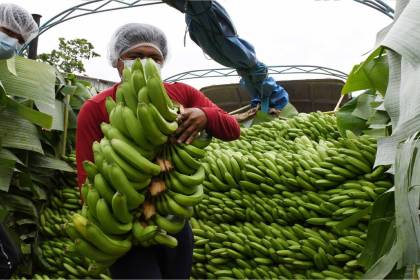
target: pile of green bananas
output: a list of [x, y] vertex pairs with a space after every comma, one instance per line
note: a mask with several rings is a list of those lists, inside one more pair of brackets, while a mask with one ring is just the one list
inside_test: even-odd
[[[81, 205], [79, 189], [75, 186], [64, 186], [54, 188], [49, 196], [47, 205], [43, 209], [40, 214], [39, 222], [41, 231], [40, 240], [34, 247], [35, 266], [34, 273], [31, 277], [34, 279], [77, 279], [93, 277], [98, 278], [107, 279], [107, 274], [100, 274], [103, 270], [101, 266], [98, 269], [98, 264], [91, 260], [75, 253], [74, 246], [66, 231], [66, 226], [76, 212], [81, 209]], [[75, 183], [74, 178], [66, 178], [67, 180]], [[15, 279], [24, 279], [24, 278], [15, 276]]]
[[203, 134], [190, 145], [176, 143], [173, 138], [178, 126], [177, 119], [182, 106], [173, 103], [165, 91], [158, 70], [150, 58], [143, 66], [140, 60], [135, 61], [131, 69], [127, 68], [123, 69], [123, 81], [116, 91], [116, 102], [110, 97], [105, 101], [110, 123], [102, 123], [101, 127], [104, 137], [93, 145], [94, 162], [84, 161], [84, 167], [88, 178], [82, 187], [83, 207], [81, 212], [73, 215], [71, 223], [66, 224], [66, 231], [74, 242], [75, 250], [83, 256], [87, 257], [106, 267], [130, 250], [133, 245], [147, 246], [161, 244], [170, 247], [177, 247], [177, 239], [172, 236], [183, 229], [187, 221], [193, 214], [193, 206], [200, 202], [204, 194], [202, 183], [205, 177], [205, 172], [199, 161], [206, 155], [204, 149], [211, 141]]
[[48, 200], [49, 203], [43, 210], [40, 214], [40, 227], [42, 235], [46, 237], [58, 237], [63, 235], [62, 229], [60, 225], [65, 223], [71, 218], [72, 214], [81, 208], [80, 197], [79, 191], [77, 187], [71, 186], [64, 186], [61, 188], [57, 188], [53, 189], [51, 194]]
[[[311, 279], [340, 278], [360, 278], [363, 270], [357, 263], [357, 259], [365, 244], [370, 209], [377, 197], [393, 186], [392, 178], [386, 174], [383, 166], [372, 169], [376, 152], [376, 140], [366, 135], [357, 137], [349, 131], [344, 139], [337, 132], [334, 115], [318, 113], [302, 114], [287, 120], [276, 120], [246, 129], [239, 140], [226, 143], [214, 141], [206, 148], [207, 154], [202, 164], [206, 172], [204, 183], [205, 195], [200, 204], [196, 205], [192, 222], [195, 238], [193, 278], [216, 278], [223, 277], [246, 278], [307, 278]], [[364, 213], [354, 225], [344, 230], [337, 230], [336, 226], [345, 219], [360, 213]]]

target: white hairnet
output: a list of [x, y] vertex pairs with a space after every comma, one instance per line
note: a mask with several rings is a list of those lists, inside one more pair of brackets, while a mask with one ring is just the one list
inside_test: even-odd
[[113, 35], [109, 43], [108, 50], [108, 58], [112, 66], [116, 67], [118, 58], [133, 46], [144, 43], [148, 43], [153, 46], [157, 47], [162, 54], [165, 61], [167, 56], [168, 51], [167, 40], [165, 34], [158, 28], [154, 26], [148, 24], [134, 23], [130, 23], [122, 26], [117, 29]]
[[21, 35], [26, 42], [38, 33], [38, 26], [31, 16], [31, 14], [21, 7], [15, 4], [11, 3], [0, 3], [0, 26], [8, 29], [12, 31]]

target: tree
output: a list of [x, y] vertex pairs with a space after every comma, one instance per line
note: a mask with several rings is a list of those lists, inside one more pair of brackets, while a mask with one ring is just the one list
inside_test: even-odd
[[50, 52], [52, 53], [43, 53], [38, 56], [38, 60], [49, 63], [49, 64], [54, 66], [60, 71], [66, 73], [78, 73], [83, 74], [85, 71], [83, 59], [88, 59], [101, 56], [98, 53], [94, 52], [94, 46], [90, 42], [85, 39], [78, 38], [70, 40], [60, 37], [58, 50], [55, 49]]

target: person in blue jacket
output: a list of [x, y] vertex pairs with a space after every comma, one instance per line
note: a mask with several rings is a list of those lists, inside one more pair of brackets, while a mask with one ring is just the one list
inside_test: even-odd
[[11, 58], [17, 54], [25, 43], [29, 41], [38, 34], [38, 26], [32, 17], [30, 13], [23, 8], [13, 3], [0, 3], [0, 59], [7, 59]]

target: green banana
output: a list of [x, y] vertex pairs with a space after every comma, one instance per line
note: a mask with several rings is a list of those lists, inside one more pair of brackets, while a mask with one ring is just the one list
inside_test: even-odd
[[146, 87], [146, 81], [143, 72], [140, 70], [132, 70], [132, 75], [131, 79], [132, 87], [133, 87], [135, 92], [137, 93], [144, 87]]
[[96, 205], [98, 201], [100, 198], [99, 194], [95, 188], [91, 186], [90, 187], [87, 196], [87, 203], [89, 208], [88, 209], [90, 213], [93, 217], [95, 217], [97, 216], [96, 209]]
[[170, 190], [168, 192], [171, 197], [178, 203], [183, 206], [193, 206], [197, 204], [203, 199], [204, 195], [204, 191], [203, 184], [202, 186], [201, 184], [197, 186], [197, 191], [191, 195], [183, 195], [185, 194], [176, 193]]
[[199, 161], [198, 161], [193, 157], [188, 154], [185, 150], [181, 148], [177, 145], [174, 146], [176, 152], [185, 164], [190, 168], [195, 170], [199, 168], [201, 165]]
[[167, 142], [168, 141], [168, 137], [160, 131], [157, 125], [153, 119], [153, 114], [149, 105], [145, 103], [138, 103], [137, 110], [137, 114], [138, 118], [142, 123], [144, 130], [146, 136], [149, 141], [153, 143], [156, 143], [156, 145], [161, 145]]
[[141, 224], [139, 222], [135, 222], [133, 225], [133, 229], [132, 231], [135, 238], [139, 241], [146, 241], [150, 239], [154, 238], [157, 233], [159, 228], [155, 225], [148, 225], [145, 227]]
[[89, 190], [90, 184], [87, 182], [83, 183], [83, 184], [81, 188], [81, 194], [83, 201], [87, 201], [87, 197]]
[[84, 217], [78, 214], [74, 214], [72, 219], [73, 221], [74, 227], [78, 232], [84, 238], [101, 251], [108, 254], [121, 255], [127, 252], [131, 247], [131, 243], [129, 239], [124, 240], [120, 240], [114, 239], [105, 233], [97, 226]]
[[162, 116], [159, 112], [157, 108], [151, 103], [146, 105], [150, 106], [149, 107], [149, 112], [151, 112], [154, 120], [157, 126], [162, 133], [166, 135], [170, 135], [174, 133], [177, 129], [179, 124], [175, 121], [169, 122], [164, 118]]
[[135, 182], [145, 182], [149, 180], [151, 176], [148, 174], [144, 174], [142, 173], [124, 160], [116, 153], [115, 152], [111, 146], [108, 146], [103, 149], [103, 153], [107, 161], [111, 163], [114, 162], [122, 168], [127, 176], [127, 178]]
[[155, 106], [163, 117], [168, 121], [175, 121], [178, 115], [175, 109], [172, 108], [174, 104], [168, 104], [169, 102], [172, 103], [167, 95], [166, 91], [163, 85], [158, 78], [154, 77], [150, 77], [152, 78], [148, 79], [147, 86], [151, 103]]
[[128, 144], [132, 147], [139, 153], [148, 159], [152, 159], [155, 155], [153, 150], [148, 150], [144, 149], [139, 146], [136, 145], [130, 140], [125, 136], [117, 129], [111, 125], [110, 124], [102, 123], [101, 125], [101, 129], [106, 137], [106, 138], [110, 140], [114, 139], [118, 139]]
[[192, 145], [190, 145], [183, 143], [179, 143], [181, 144], [178, 144], [181, 148], [185, 150], [191, 156], [197, 159], [201, 159], [202, 158], [206, 155], [206, 151], [202, 149], [196, 147]]
[[110, 169], [110, 176], [111, 182], [115, 189], [122, 193], [126, 195], [127, 199], [127, 203], [129, 210], [134, 209], [144, 202], [145, 197], [141, 194], [136, 191], [133, 185], [129, 182], [122, 169], [117, 165], [112, 165]]
[[192, 141], [190, 145], [194, 146], [194, 147], [203, 149], [208, 146], [211, 142], [212, 141], [212, 137], [210, 136], [204, 131], [204, 133], [202, 132], [200, 132], [198, 137], [197, 137]]
[[121, 140], [117, 139], [112, 139], [111, 144], [115, 151], [122, 157], [129, 162], [138, 169], [143, 172], [153, 175], [157, 175], [161, 172], [160, 166], [155, 164], [151, 162], [146, 158], [142, 156], [139, 152], [131, 146]]
[[130, 70], [126, 67], [123, 71], [123, 83], [122, 83], [118, 86], [117, 91], [120, 91], [121, 93], [124, 97], [125, 104], [134, 112], [136, 110], [137, 100], [137, 93], [134, 88], [134, 86], [131, 82], [132, 75]]
[[172, 146], [170, 149], [171, 159], [175, 169], [182, 173], [186, 175], [190, 175], [194, 173], [196, 171], [187, 165], [186, 165], [179, 155], [177, 154], [176, 149]]
[[102, 251], [106, 253], [111, 255], [120, 256], [124, 254], [130, 250], [132, 245], [130, 239], [120, 240], [114, 239], [109, 236], [102, 231], [99, 227], [92, 223], [88, 222], [86, 226], [86, 234], [85, 238]]
[[132, 229], [132, 223], [120, 224], [115, 218], [104, 199], [99, 199], [96, 206], [97, 218], [100, 224], [102, 229], [108, 234], [114, 234], [119, 235], [127, 233]]
[[148, 94], [148, 90], [147, 87], [144, 87], [140, 89], [138, 93], [138, 102], [141, 103], [150, 104], [150, 99]]
[[84, 160], [86, 161], [83, 161], [83, 167], [86, 173], [89, 180], [93, 180], [93, 179], [98, 171], [96, 165], [92, 162], [88, 160]]
[[167, 204], [170, 211], [174, 214], [182, 217], [189, 218], [192, 216], [193, 212], [192, 213], [192, 208], [188, 207], [185, 207], [179, 204], [167, 194], [164, 194], [166, 201], [167, 199]]
[[155, 147], [153, 147], [153, 143], [149, 142], [146, 136], [142, 122], [137, 119], [136, 116], [133, 111], [128, 108], [129, 107], [123, 107], [122, 112], [122, 116], [124, 120], [125, 125], [127, 128], [128, 132], [133, 140], [137, 144], [142, 148], [146, 150], [151, 150]]
[[117, 257], [113, 255], [109, 255], [101, 251], [90, 244], [86, 241], [82, 239], [76, 239], [74, 242], [76, 251], [77, 251], [84, 256], [88, 257], [88, 258], [98, 262], [111, 262], [115, 261]]
[[160, 232], [155, 235], [154, 240], [158, 242], [158, 243], [166, 246], [170, 248], [174, 248], [177, 247], [178, 243], [177, 239], [176, 238], [166, 234]]
[[114, 109], [111, 112], [109, 116], [110, 123], [112, 126], [112, 127], [116, 129], [126, 137], [128, 137], [130, 136], [127, 128], [125, 125], [124, 120], [122, 116], [122, 112], [123, 106], [121, 103], [118, 103]]
[[156, 214], [153, 218], [154, 222], [162, 229], [171, 234], [175, 234], [179, 232], [184, 228], [186, 220], [185, 218], [181, 218], [173, 215], [165, 217], [162, 216], [158, 214]]
[[113, 195], [112, 202], [112, 210], [115, 217], [122, 223], [129, 223], [132, 221], [133, 217], [131, 213], [130, 213], [127, 205], [127, 201], [126, 197], [123, 193], [117, 192]]
[[106, 98], [106, 102], [105, 102], [107, 113], [110, 114], [112, 110], [116, 107], [116, 102], [111, 98], [113, 97], [109, 96]]
[[111, 203], [113, 195], [114, 195], [114, 191], [108, 184], [102, 174], [99, 173], [95, 175], [94, 180], [94, 186], [97, 191], [98, 191], [99, 195], [105, 199], [108, 203]]
[[204, 167], [199, 167], [194, 174], [192, 174], [188, 176], [183, 174], [176, 171], [173, 171], [172, 173], [180, 182], [181, 183], [187, 186], [195, 186], [200, 184], [204, 181], [205, 177], [205, 172]]
[[197, 191], [198, 185], [186, 186], [179, 181], [178, 178], [171, 173], [166, 177], [169, 178], [165, 182], [169, 188], [169, 189], [173, 189], [173, 191], [186, 195], [191, 195]]
[[77, 231], [73, 223], [67, 223], [65, 224], [64, 225], [64, 229], [68, 237], [69, 237], [73, 240], [80, 238], [81, 238], [81, 234]]

